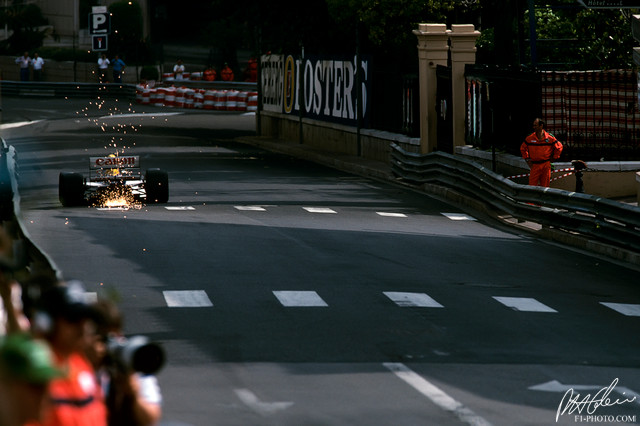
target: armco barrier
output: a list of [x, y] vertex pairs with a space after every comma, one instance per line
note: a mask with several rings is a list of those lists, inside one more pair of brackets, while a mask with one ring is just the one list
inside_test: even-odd
[[11, 154], [9, 148], [3, 139], [0, 145], [0, 221], [9, 220], [13, 217], [13, 194], [11, 174], [9, 167], [8, 158]]
[[391, 143], [392, 170], [394, 174], [408, 181], [419, 184], [432, 183], [441, 185], [484, 202], [498, 211], [506, 213], [518, 219], [532, 221], [543, 225], [582, 235], [618, 247], [640, 252], [640, 207], [621, 203], [600, 197], [552, 188], [546, 188], [517, 184], [471, 161], [444, 152], [436, 152], [425, 155], [405, 151], [398, 144]]
[[12, 146], [8, 146], [4, 140], [0, 139], [1, 144], [0, 163], [0, 169], [2, 173], [2, 189], [0, 201], [2, 205], [3, 216], [0, 220], [1, 226], [7, 228], [7, 233], [12, 238], [14, 250], [19, 246], [21, 253], [13, 253], [14, 259], [17, 263], [16, 267], [20, 270], [32, 274], [46, 274], [60, 279], [59, 271], [52, 260], [31, 239], [21, 219], [20, 206], [20, 200], [18, 188], [15, 155], [15, 150]]
[[0, 81], [0, 87], [3, 96], [40, 97], [69, 97], [76, 98], [80, 97], [89, 98], [115, 98], [132, 99], [136, 96], [135, 85], [110, 83], [105, 84], [93, 83], [57, 82], [27, 82], [7, 81]]
[[[0, 89], [3, 96], [77, 98], [112, 98], [136, 100], [141, 103], [146, 103], [143, 99], [145, 88], [148, 89], [147, 96], [151, 104], [164, 104], [165, 97], [163, 96], [160, 102], [154, 97], [159, 94], [160, 89], [164, 87], [164, 96], [170, 90], [174, 91], [169, 95], [174, 97], [170, 99], [174, 104], [177, 87], [170, 85], [153, 85], [106, 83], [48, 82], [37, 82], [33, 81], [25, 82], [20, 81], [0, 80]], [[207, 91], [216, 92], [225, 92], [229, 91], [241, 93], [246, 91], [248, 99], [248, 110], [255, 110], [251, 107], [253, 102], [257, 105], [256, 83], [216, 81], [212, 82], [200, 81], [186, 81], [180, 81], [180, 88], [185, 91], [193, 92], [195, 101], [200, 97], [195, 94], [203, 94]]]

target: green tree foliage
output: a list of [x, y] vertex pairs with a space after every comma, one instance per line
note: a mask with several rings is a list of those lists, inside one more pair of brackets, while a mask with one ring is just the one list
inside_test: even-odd
[[46, 28], [41, 28], [49, 23], [43, 16], [40, 8], [35, 4], [22, 4], [22, 2], [12, 2], [15, 4], [3, 9], [0, 15], [0, 25], [5, 26], [12, 32], [10, 37], [0, 43], [0, 51], [10, 54], [20, 54], [26, 51], [30, 51], [41, 46], [43, 41], [46, 36]]
[[578, 65], [585, 69], [601, 69], [630, 68], [634, 67], [632, 57], [632, 50], [635, 43], [631, 34], [631, 11], [611, 10], [583, 10], [578, 14], [575, 31], [578, 38], [583, 41], [577, 51]]
[[[550, 7], [538, 6], [535, 11], [538, 60], [540, 68], [581, 69], [608, 69], [632, 67], [632, 48], [634, 44], [631, 34], [630, 11], [617, 9], [588, 9], [576, 6], [574, 2], [565, 0]], [[529, 26], [528, 13], [524, 19], [525, 27]]]
[[[528, 0], [307, 0], [303, 2], [292, 0], [236, 0], [231, 2], [220, 0], [195, 0], [188, 9], [190, 13], [186, 16], [181, 3], [168, 0], [156, 0], [164, 18], [156, 18], [152, 26], [155, 42], [194, 42], [217, 51], [221, 61], [234, 62], [236, 49], [248, 49], [257, 54], [269, 51], [294, 53], [303, 51], [311, 53], [354, 54], [358, 43], [362, 53], [374, 56], [378, 67], [387, 64], [403, 69], [416, 67], [416, 39], [412, 32], [419, 23], [473, 24], [481, 31], [477, 55], [479, 63], [517, 66], [530, 64], [528, 9]], [[575, 0], [534, 0], [539, 63], [567, 63], [579, 68], [630, 67], [632, 45], [628, 11], [595, 9], [585, 9]]]

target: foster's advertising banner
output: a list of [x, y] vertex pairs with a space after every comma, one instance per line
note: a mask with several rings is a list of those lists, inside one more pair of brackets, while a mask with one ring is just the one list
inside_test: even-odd
[[[317, 56], [311, 56], [301, 59], [288, 55], [263, 55], [261, 59], [261, 81], [263, 110], [299, 116], [302, 110], [303, 117], [355, 126], [357, 122], [358, 91], [356, 70], [357, 66], [355, 57], [329, 59]], [[368, 58], [360, 59], [360, 82], [362, 105], [362, 126], [366, 128], [369, 120], [370, 62]]]

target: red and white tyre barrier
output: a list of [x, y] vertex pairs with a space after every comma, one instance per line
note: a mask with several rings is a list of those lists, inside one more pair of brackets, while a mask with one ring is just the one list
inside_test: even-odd
[[160, 107], [213, 110], [222, 111], [257, 112], [258, 92], [250, 92], [234, 90], [218, 90], [208, 89], [208, 90], [184, 87], [177, 87], [173, 86], [167, 87], [152, 87], [144, 85], [138, 85], [136, 88], [136, 102], [142, 104], [154, 105]]

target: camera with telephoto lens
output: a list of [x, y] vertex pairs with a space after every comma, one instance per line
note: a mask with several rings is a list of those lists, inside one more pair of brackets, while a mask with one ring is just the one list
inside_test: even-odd
[[163, 366], [165, 361], [165, 353], [163, 349], [159, 344], [151, 342], [146, 336], [133, 336], [129, 338], [121, 337], [114, 337], [110, 338], [107, 345], [108, 349], [108, 353], [111, 359], [127, 370], [149, 375], [157, 373]]

